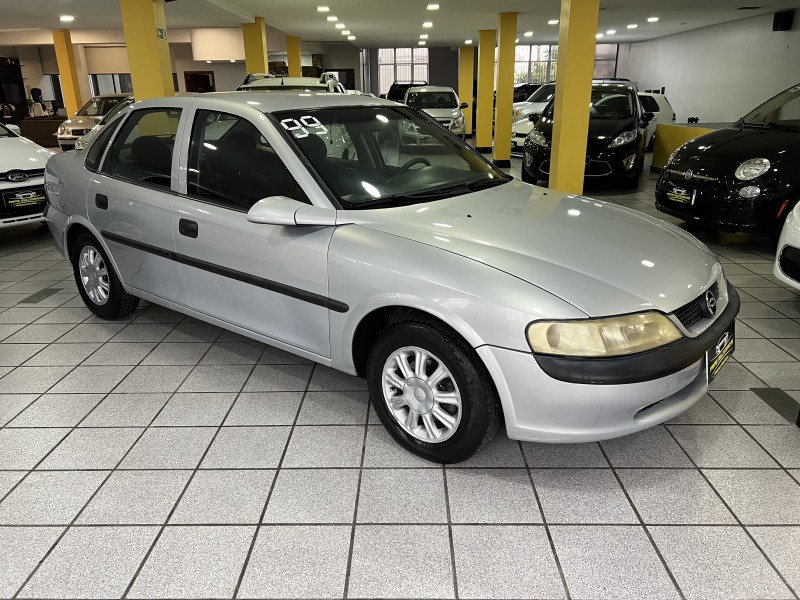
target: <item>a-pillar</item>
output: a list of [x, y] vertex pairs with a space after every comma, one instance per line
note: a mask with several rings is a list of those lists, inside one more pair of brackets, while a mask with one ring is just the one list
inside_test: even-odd
[[459, 58], [458, 93], [460, 101], [468, 103], [468, 108], [464, 109], [463, 113], [465, 121], [465, 132], [467, 136], [472, 135], [473, 127], [473, 118], [474, 112], [473, 107], [474, 101], [473, 92], [475, 51], [473, 46], [461, 46], [459, 49]]
[[475, 144], [477, 151], [485, 153], [491, 152], [492, 138], [494, 75], [496, 35], [496, 30], [479, 30], [478, 62], [478, 93], [476, 105], [477, 114], [476, 119], [476, 135]]
[[247, 73], [268, 73], [267, 43], [265, 25], [263, 17], [256, 16], [253, 23], [244, 23], [242, 26], [243, 30], [246, 70]]
[[174, 95], [174, 89], [170, 55], [164, 11], [164, 0], [120, 0], [120, 8], [135, 100]]
[[494, 135], [494, 162], [500, 167], [510, 167], [512, 114], [513, 108], [513, 96], [517, 16], [515, 12], [499, 13], [499, 24], [497, 70], [496, 101]]
[[288, 74], [291, 77], [300, 77], [302, 73], [301, 66], [301, 38], [294, 36], [286, 35], [286, 48], [287, 52]]
[[549, 187], [565, 192], [579, 194], [583, 191], [592, 82], [594, 70], [596, 38], [599, 10], [599, 0], [561, 0], [561, 5], [556, 87], [554, 103], [554, 124], [552, 142], [551, 169]]
[[53, 35], [54, 45], [60, 78], [62, 95], [68, 117], [73, 116], [84, 103], [82, 97], [74, 50], [71, 40], [70, 30], [54, 30]]

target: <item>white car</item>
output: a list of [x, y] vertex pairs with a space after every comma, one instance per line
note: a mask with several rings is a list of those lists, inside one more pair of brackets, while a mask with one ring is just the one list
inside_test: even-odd
[[348, 93], [344, 87], [332, 73], [324, 73], [319, 78], [313, 77], [287, 77], [261, 73], [252, 73], [247, 76], [242, 84], [237, 87], [237, 91], [265, 90], [278, 91]]
[[650, 120], [647, 126], [647, 132], [646, 137], [647, 149], [652, 150], [654, 145], [655, 131], [658, 123], [664, 124], [676, 121], [676, 116], [671, 105], [664, 94], [648, 92], [639, 92], [638, 95], [644, 111], [653, 113], [654, 118]]
[[791, 286], [800, 292], [800, 203], [787, 215], [778, 243], [774, 268], [774, 275], [781, 281]]
[[528, 121], [528, 115], [533, 114], [540, 114], [555, 93], [556, 83], [549, 83], [543, 85], [532, 94], [523, 102], [517, 102], [513, 104], [512, 123], [516, 123], [520, 121]]
[[129, 94], [108, 94], [95, 97], [88, 102], [71, 118], [66, 120], [59, 126], [56, 134], [59, 147], [65, 151], [75, 149], [77, 140], [93, 129], [102, 119], [106, 115], [121, 103], [125, 102], [130, 96]]
[[19, 130], [17, 126], [0, 124], [0, 229], [28, 223], [44, 221], [43, 210], [45, 206], [44, 167], [52, 152], [19, 135]]
[[464, 117], [462, 110], [468, 107], [467, 103], [461, 102], [453, 88], [441, 86], [422, 86], [409, 88], [405, 95], [403, 103], [423, 111], [453, 133], [463, 138], [466, 130]]

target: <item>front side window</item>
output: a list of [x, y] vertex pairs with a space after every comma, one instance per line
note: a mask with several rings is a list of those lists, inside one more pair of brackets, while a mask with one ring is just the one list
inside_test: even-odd
[[[406, 107], [380, 107], [333, 108], [280, 112], [273, 115], [344, 208], [388, 207], [423, 202], [460, 195], [501, 184], [511, 180], [472, 149], [439, 125]], [[349, 151], [331, 150], [338, 144]]]
[[541, 87], [528, 97], [527, 102], [549, 102], [552, 98], [555, 92], [555, 84], [548, 84]]
[[181, 116], [181, 110], [173, 108], [140, 109], [132, 113], [121, 128], [110, 149], [102, 171], [103, 173], [145, 185], [169, 189], [175, 137]]

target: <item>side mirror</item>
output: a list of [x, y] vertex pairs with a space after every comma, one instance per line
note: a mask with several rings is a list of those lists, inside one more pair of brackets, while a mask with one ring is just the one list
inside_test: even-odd
[[252, 206], [247, 214], [247, 220], [252, 223], [288, 226], [306, 225], [315, 226], [332, 226], [336, 224], [336, 210], [312, 206], [284, 196], [272, 196], [261, 199]]
[[6, 127], [11, 131], [16, 134], [21, 136], [21, 132], [20, 128], [16, 125], [12, 124], [7, 124]]
[[459, 107], [462, 110], [467, 109], [469, 106], [469, 104], [465, 102], [462, 102]]
[[528, 120], [535, 124], [536, 123], [540, 120], [542, 114], [538, 113], [532, 113], [527, 116]]
[[642, 122], [646, 124], [653, 120], [655, 117], [654, 113], [650, 112], [644, 112], [641, 116], [641, 118]]

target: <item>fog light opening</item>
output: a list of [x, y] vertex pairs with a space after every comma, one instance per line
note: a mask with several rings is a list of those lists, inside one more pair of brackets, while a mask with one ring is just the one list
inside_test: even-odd
[[761, 191], [758, 186], [747, 186], [739, 189], [739, 197], [747, 199], [751, 199], [755, 198], [760, 195]]
[[625, 158], [623, 162], [624, 167], [628, 170], [631, 170], [634, 166], [636, 159], [636, 155], [634, 154], [629, 157]]

